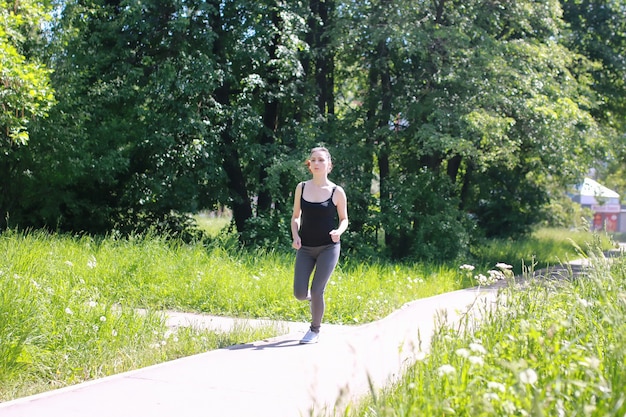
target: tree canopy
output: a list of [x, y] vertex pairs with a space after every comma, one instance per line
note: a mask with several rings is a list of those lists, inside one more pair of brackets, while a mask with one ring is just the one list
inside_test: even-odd
[[[624, 1], [550, 0], [546, 1], [442, 0], [302, 1], [197, 0], [135, 1], [65, 0], [52, 9], [27, 2], [6, 2], [1, 23], [4, 150], [2, 209], [10, 220], [3, 227], [44, 227], [92, 233], [131, 232], [151, 228], [176, 233], [188, 230], [189, 213], [225, 206], [233, 211], [233, 224], [243, 244], [278, 245], [287, 243], [292, 194], [297, 182], [307, 177], [303, 162], [310, 148], [320, 143], [329, 147], [336, 165], [332, 178], [347, 190], [351, 224], [345, 246], [367, 254], [384, 253], [396, 258], [451, 259], [463, 254], [474, 239], [484, 236], [508, 237], [526, 233], [545, 216], [569, 185], [578, 182], [591, 167], [603, 167], [605, 174], [617, 178], [624, 162], [625, 45]], [[11, 9], [29, 10], [30, 21]]]

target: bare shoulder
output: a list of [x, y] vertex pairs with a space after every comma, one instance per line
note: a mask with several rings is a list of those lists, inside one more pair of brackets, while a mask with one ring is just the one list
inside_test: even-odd
[[296, 187], [296, 192], [301, 192], [303, 187], [306, 183], [306, 181], [302, 181], [298, 183]]
[[335, 185], [334, 201], [336, 202], [340, 201], [344, 201], [345, 202], [347, 198], [346, 195], [345, 190], [339, 185]]

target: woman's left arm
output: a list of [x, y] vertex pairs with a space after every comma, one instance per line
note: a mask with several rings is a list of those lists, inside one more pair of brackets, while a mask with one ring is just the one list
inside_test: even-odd
[[342, 187], [338, 186], [335, 192], [334, 197], [334, 202], [337, 208], [338, 219], [339, 221], [338, 227], [330, 232], [331, 238], [333, 242], [337, 242], [340, 240], [340, 236], [347, 230], [349, 222], [348, 219], [347, 202], [347, 198], [345, 192]]

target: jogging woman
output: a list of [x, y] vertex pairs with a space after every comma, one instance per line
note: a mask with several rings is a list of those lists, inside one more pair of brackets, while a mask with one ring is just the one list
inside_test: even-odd
[[313, 177], [309, 180], [299, 183], [295, 190], [291, 229], [293, 241], [292, 246], [297, 250], [294, 269], [294, 294], [297, 300], [310, 300], [311, 322], [310, 328], [301, 340], [301, 344], [317, 343], [325, 307], [324, 294], [327, 284], [339, 258], [340, 252], [340, 237], [348, 227], [347, 200], [345, 191], [327, 178], [332, 169], [332, 160], [328, 149], [320, 146], [312, 149], [306, 163]]

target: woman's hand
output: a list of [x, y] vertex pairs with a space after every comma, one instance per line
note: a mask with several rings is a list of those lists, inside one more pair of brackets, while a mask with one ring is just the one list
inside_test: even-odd
[[336, 230], [331, 230], [329, 233], [330, 236], [332, 241], [335, 243], [339, 242], [340, 240], [341, 233], [337, 230], [335, 229]]
[[292, 243], [292, 247], [297, 250], [299, 250], [300, 249], [302, 245], [301, 246], [301, 241], [300, 237], [298, 237], [294, 239]]

